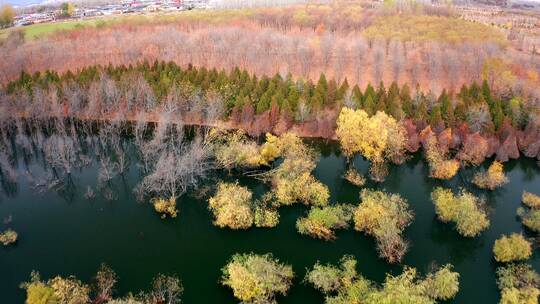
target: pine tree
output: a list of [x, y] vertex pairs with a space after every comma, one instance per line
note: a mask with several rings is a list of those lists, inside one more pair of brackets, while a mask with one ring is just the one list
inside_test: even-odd
[[319, 80], [315, 88], [314, 96], [315, 98], [315, 95], [322, 99], [322, 105], [326, 103], [327, 103], [328, 84], [325, 76], [324, 73], [321, 73]]
[[332, 79], [328, 82], [327, 91], [327, 92], [325, 100], [325, 104], [328, 105], [333, 105], [336, 103], [338, 91], [336, 82], [334, 82], [336, 81]]
[[376, 105], [371, 94], [370, 94], [366, 96], [364, 103], [364, 108], [366, 112], [370, 116], [375, 114], [376, 110]]
[[430, 114], [429, 122], [431, 126], [435, 127], [439, 126], [444, 123], [441, 113], [441, 105], [439, 104], [433, 107]]
[[352, 93], [352, 97], [355, 102], [357, 106], [357, 108], [363, 108], [362, 98], [363, 99], [362, 93], [358, 85], [355, 85], [353, 88]]
[[438, 102], [440, 106], [440, 111], [444, 122], [446, 122], [447, 126], [452, 126], [454, 122], [454, 110], [451, 103], [450, 98], [446, 91], [446, 89], [445, 88], [439, 97]]
[[496, 131], [499, 131], [503, 123], [505, 117], [503, 111], [502, 107], [501, 102], [498, 98], [494, 103], [493, 112], [492, 110], [493, 123]]
[[345, 78], [338, 90], [336, 97], [336, 101], [337, 100], [341, 102], [343, 101], [345, 95], [349, 89], [349, 85], [347, 79], [348, 78]]
[[400, 92], [400, 98], [402, 109], [406, 116], [407, 117], [412, 117], [413, 113], [413, 105], [409, 86], [406, 84], [404, 84]]
[[267, 91], [262, 95], [257, 104], [256, 111], [257, 114], [260, 114], [264, 112], [270, 108], [271, 100], [270, 93]]

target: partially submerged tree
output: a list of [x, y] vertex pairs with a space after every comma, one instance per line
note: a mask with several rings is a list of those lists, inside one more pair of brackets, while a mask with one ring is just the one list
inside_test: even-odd
[[291, 266], [287, 265], [281, 263], [270, 254], [261, 255], [251, 254], [235, 254], [223, 268], [221, 282], [225, 286], [230, 287], [233, 291], [235, 297], [244, 303], [277, 303], [276, 298], [277, 295], [286, 295], [291, 285], [294, 274]]
[[176, 202], [176, 198], [172, 197], [168, 199], [160, 198], [152, 198], [149, 202], [153, 205], [156, 212], [160, 213], [162, 218], [164, 219], [168, 214], [171, 218], [175, 218], [177, 215]]
[[217, 226], [222, 228], [227, 227], [233, 229], [247, 229], [253, 225], [255, 213], [253, 209], [252, 194], [248, 188], [238, 185], [238, 183], [220, 183], [215, 195], [209, 199], [209, 208], [212, 212], [215, 218], [214, 223]]
[[442, 222], [455, 222], [458, 233], [466, 237], [474, 237], [478, 235], [483, 231], [489, 227], [490, 223], [486, 212], [482, 209], [483, 201], [472, 194], [463, 190], [462, 190], [456, 195], [449, 189], [445, 189], [438, 187], [432, 192], [431, 197], [435, 205], [435, 209], [438, 217]]
[[306, 217], [299, 218], [296, 223], [296, 226], [299, 233], [308, 235], [312, 237], [327, 240], [332, 240], [336, 239], [335, 232], [334, 230], [348, 228], [355, 207], [351, 205], [341, 204], [336, 204], [336, 205], [320, 207], [312, 207]]
[[168, 276], [163, 274], [159, 274], [153, 279], [152, 286], [152, 291], [144, 297], [148, 300], [144, 303], [155, 303], [174, 304], [181, 303], [180, 299], [183, 292], [183, 287], [180, 279], [176, 276]]
[[403, 239], [402, 235], [403, 231], [411, 222], [414, 216], [407, 203], [399, 194], [391, 194], [380, 191], [364, 189], [360, 194], [361, 202], [354, 213], [354, 217], [355, 229], [363, 232], [376, 238], [378, 251], [381, 257], [385, 258], [388, 262], [393, 263], [400, 262], [407, 250], [408, 246], [407, 241]]
[[28, 282], [22, 283], [20, 287], [26, 290], [26, 303], [29, 304], [55, 303], [59, 303], [59, 298], [55, 294], [55, 290], [45, 282], [41, 281], [40, 276], [38, 272], [32, 271], [30, 281]]
[[260, 146], [253, 140], [248, 139], [244, 132], [240, 131], [226, 132], [214, 129], [210, 133], [210, 140], [212, 143], [214, 156], [218, 166], [228, 170], [235, 168], [256, 168], [265, 165], [269, 165], [269, 163], [279, 156], [279, 149], [273, 144], [277, 141], [277, 137], [267, 133], [266, 145]]
[[72, 276], [65, 278], [58, 276], [45, 282], [41, 280], [38, 272], [33, 271], [29, 282], [22, 283], [21, 288], [26, 289], [27, 297], [26, 303], [30, 304], [49, 303], [62, 303], [85, 304], [90, 302], [90, 288]]
[[[206, 174], [211, 167], [209, 147], [201, 138], [197, 137], [189, 142], [183, 142], [181, 138], [176, 138], [173, 136], [167, 140], [164, 138], [156, 139], [162, 135], [156, 134], [153, 141], [162, 142], [157, 144], [157, 149], [143, 143], [140, 144], [143, 157], [148, 159], [152, 153], [158, 156], [153, 160], [149, 160], [148, 168], [150, 173], [146, 175], [136, 189], [140, 200], [147, 195], [156, 195], [151, 201], [158, 212], [163, 212], [172, 216], [176, 216], [176, 199], [189, 189], [197, 186], [200, 180], [206, 176]], [[159, 132], [158, 128], [155, 132]]]
[[499, 238], [495, 242], [493, 249], [494, 257], [497, 262], [510, 262], [528, 259], [532, 253], [532, 248], [531, 243], [524, 238], [521, 234], [514, 233], [509, 236], [504, 235]]
[[167, 276], [159, 273], [153, 280], [152, 289], [148, 292], [142, 292], [134, 296], [130, 293], [127, 297], [114, 299], [112, 296], [113, 288], [117, 280], [117, 277], [113, 270], [106, 265], [102, 264], [95, 278], [95, 284], [93, 293], [91, 295], [89, 286], [81, 282], [73, 276], [65, 278], [57, 276], [47, 281], [42, 281], [38, 272], [32, 271], [30, 281], [22, 283], [20, 287], [26, 290], [26, 304], [51, 304], [62, 303], [77, 304], [100, 303], [123, 304], [153, 304], [157, 303], [170, 304], [177, 304], [181, 302], [180, 299], [183, 289], [180, 279], [175, 276]]
[[504, 304], [530, 304], [537, 303], [540, 295], [540, 275], [534, 271], [530, 265], [524, 264], [510, 264], [503, 267], [499, 267], [497, 270], [497, 280], [498, 286], [501, 291], [501, 299], [499, 303]]
[[316, 179], [311, 173], [315, 167], [315, 155], [314, 151], [305, 145], [299, 137], [291, 133], [286, 133], [279, 138], [277, 145], [280, 152], [284, 159], [282, 163], [275, 169], [264, 174], [271, 182], [273, 187], [272, 191], [277, 204], [280, 205], [289, 205], [298, 202], [300, 202], [306, 205], [323, 206], [328, 204], [329, 192], [328, 187]]
[[531, 230], [536, 232], [540, 232], [540, 197], [536, 195], [526, 191], [524, 191], [522, 197], [522, 201], [525, 207], [519, 207], [517, 211], [518, 216], [521, 218], [523, 225], [524, 225]]
[[366, 180], [364, 176], [355, 169], [351, 167], [346, 172], [343, 177], [346, 180], [350, 183], [358, 187], [362, 187], [365, 184]]
[[252, 192], [246, 187], [241, 186], [237, 183], [230, 183], [220, 182], [215, 195], [209, 199], [209, 208], [214, 216], [214, 224], [219, 227], [223, 228], [240, 229], [245, 229], [250, 228], [253, 224], [258, 227], [275, 227], [279, 221], [279, 215], [276, 209], [271, 205], [272, 195], [269, 193], [264, 195], [260, 200], [254, 201], [252, 198]]
[[325, 303], [329, 304], [348, 303], [364, 303], [368, 304], [389, 303], [434, 303], [451, 299], [456, 295], [459, 289], [459, 274], [453, 271], [451, 265], [446, 265], [422, 278], [418, 276], [416, 269], [406, 267], [401, 275], [395, 276], [387, 275], [385, 282], [381, 287], [365, 278], [356, 271], [357, 261], [351, 256], [344, 256], [338, 266], [330, 265], [315, 264], [312, 270], [308, 271], [304, 280], [312, 285], [326, 296]]
[[95, 298], [95, 302], [100, 303], [109, 301], [112, 299], [113, 289], [118, 280], [116, 273], [108, 266], [106, 264], [102, 263], [94, 279], [95, 283], [94, 290]]
[[460, 167], [459, 161], [454, 159], [450, 159], [447, 154], [439, 145], [436, 136], [430, 136], [427, 140], [425, 148], [425, 156], [429, 164], [430, 172], [430, 177], [441, 179], [450, 179], [454, 177], [457, 173]]
[[495, 160], [490, 166], [487, 172], [478, 172], [474, 177], [472, 182], [480, 188], [485, 189], [493, 190], [496, 188], [500, 187], [505, 184], [508, 183], [508, 179], [504, 173], [503, 164]]
[[18, 233], [11, 229], [8, 229], [0, 233], [0, 243], [1, 243], [5, 246], [12, 244], [16, 242], [18, 238]]
[[387, 173], [386, 162], [390, 161], [394, 163], [402, 163], [405, 159], [406, 132], [402, 125], [400, 124], [392, 117], [383, 112], [379, 111], [371, 117], [363, 110], [355, 110], [348, 108], [342, 108], [339, 116], [337, 120], [337, 125], [336, 134], [340, 142], [343, 151], [347, 157], [351, 157], [358, 152], [372, 163], [370, 170], [372, 178], [377, 181], [383, 181]]
[[526, 191], [524, 191], [522, 195], [522, 202], [527, 206], [534, 209], [539, 209], [540, 207], [540, 196], [537, 195]]

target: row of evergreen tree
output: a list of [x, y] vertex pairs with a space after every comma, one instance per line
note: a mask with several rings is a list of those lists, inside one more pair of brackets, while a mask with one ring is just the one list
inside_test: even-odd
[[432, 92], [424, 93], [417, 87], [412, 90], [406, 83], [401, 87], [394, 81], [387, 89], [382, 81], [376, 88], [370, 84], [362, 91], [358, 85], [351, 86], [345, 78], [340, 84], [333, 79], [328, 80], [323, 73], [315, 84], [311, 80], [295, 79], [289, 74], [284, 78], [278, 74], [271, 77], [266, 76], [258, 77], [238, 68], [228, 71], [189, 66], [185, 69], [173, 63], [156, 62], [152, 64], [143, 62], [136, 65], [122, 66], [90, 66], [74, 73], [69, 71], [61, 75], [53, 71], [38, 72], [32, 75], [23, 72], [18, 79], [8, 84], [6, 90], [9, 95], [24, 89], [31, 95], [34, 85], [42, 87], [57, 86], [60, 96], [62, 91], [62, 84], [72, 81], [87, 89], [92, 82], [99, 80], [104, 74], [118, 82], [129, 85], [129, 80], [125, 76], [140, 73], [149, 84], [158, 103], [164, 100], [171, 91], [172, 87], [182, 87], [187, 99], [193, 94], [203, 95], [210, 91], [218, 92], [225, 102], [227, 115], [235, 108], [240, 109], [250, 105], [258, 115], [277, 105], [281, 113], [286, 113], [294, 117], [301, 107], [304, 112], [306, 108], [312, 115], [326, 108], [345, 106], [365, 109], [370, 115], [378, 111], [384, 111], [397, 119], [410, 118], [425, 121], [433, 125], [454, 126], [458, 123], [465, 121], [473, 125], [478, 124], [479, 131], [491, 131], [498, 130], [506, 117], [510, 117], [516, 127], [522, 127], [527, 122], [521, 117], [524, 112], [523, 103], [516, 98], [505, 100], [493, 95], [486, 80], [480, 85], [474, 82], [469, 86], [462, 86], [458, 93], [444, 91], [437, 97]]

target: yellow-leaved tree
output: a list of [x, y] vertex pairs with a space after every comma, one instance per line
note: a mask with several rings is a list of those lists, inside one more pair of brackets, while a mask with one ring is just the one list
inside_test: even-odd
[[387, 173], [386, 162], [400, 163], [405, 160], [406, 131], [402, 125], [392, 117], [383, 112], [379, 111], [374, 115], [370, 117], [364, 110], [355, 110], [348, 108], [343, 108], [337, 120], [337, 127], [336, 134], [339, 140], [343, 150], [347, 157], [351, 157], [358, 152], [372, 163], [370, 170], [372, 178], [377, 181], [382, 181]]

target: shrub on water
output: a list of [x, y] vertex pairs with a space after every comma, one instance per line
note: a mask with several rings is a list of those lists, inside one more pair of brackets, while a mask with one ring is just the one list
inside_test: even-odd
[[524, 191], [522, 197], [522, 201], [527, 207], [519, 207], [517, 211], [518, 216], [522, 219], [523, 225], [535, 232], [540, 232], [540, 197], [536, 195], [529, 192]]
[[453, 266], [449, 264], [442, 267], [435, 272], [427, 275], [423, 285], [424, 285], [426, 289], [426, 293], [433, 299], [447, 300], [454, 298], [459, 290], [459, 273], [452, 271]]
[[447, 153], [445, 152], [439, 147], [437, 139], [435, 136], [431, 136], [431, 137], [427, 139], [427, 143], [425, 149], [425, 155], [430, 167], [430, 177], [446, 180], [453, 178], [457, 173], [460, 167], [460, 162], [454, 159], [449, 159]]
[[505, 184], [508, 183], [508, 179], [504, 173], [503, 164], [495, 160], [490, 166], [487, 172], [480, 172], [475, 175], [472, 182], [480, 188], [485, 189], [493, 190], [496, 188], [500, 187]]
[[230, 132], [213, 129], [210, 133], [210, 142], [212, 142], [214, 156], [219, 167], [229, 170], [235, 168], [254, 168], [268, 165], [279, 156], [280, 150], [275, 146], [276, 137], [268, 133], [266, 143], [260, 146], [253, 140], [248, 139], [246, 135], [243, 131], [234, 131]]
[[361, 193], [361, 202], [354, 212], [354, 217], [355, 229], [363, 232], [376, 238], [378, 250], [381, 256], [391, 263], [398, 262], [401, 260], [407, 250], [407, 243], [401, 235], [403, 231], [411, 222], [414, 216], [407, 203], [402, 197], [397, 194], [390, 194], [380, 191], [364, 189]]
[[493, 249], [494, 256], [496, 261], [501, 262], [511, 262], [521, 260], [526, 260], [531, 256], [532, 252], [532, 247], [530, 242], [528, 241], [520, 234], [513, 233], [509, 236], [504, 235], [500, 238], [496, 240]]
[[267, 173], [266, 177], [271, 180], [273, 187], [272, 191], [277, 204], [282, 205], [290, 205], [297, 202], [307, 205], [318, 206], [323, 206], [328, 204], [328, 200], [330, 196], [328, 187], [316, 179], [311, 173], [315, 167], [315, 153], [308, 147], [295, 134], [286, 133], [280, 137], [276, 143], [284, 160], [278, 168]]
[[212, 212], [214, 216], [214, 224], [217, 226], [222, 228], [227, 227], [233, 229], [247, 229], [253, 225], [255, 215], [253, 209], [252, 194], [248, 188], [238, 185], [238, 183], [219, 183], [217, 191], [215, 195], [209, 199], [209, 208]]
[[168, 199], [160, 198], [154, 198], [149, 201], [153, 204], [155, 211], [163, 215], [160, 217], [164, 218], [168, 215], [173, 218], [177, 217], [176, 200], [174, 197], [172, 197]]
[[526, 191], [524, 191], [522, 195], [522, 202], [527, 206], [534, 209], [540, 209], [540, 196], [534, 194]]
[[348, 181], [350, 183], [358, 187], [362, 187], [365, 183], [366, 182], [366, 178], [356, 170], [353, 168], [349, 168], [344, 175], [344, 179]]
[[431, 197], [435, 205], [436, 212], [439, 219], [444, 222], [455, 222], [458, 233], [466, 237], [473, 237], [478, 235], [483, 231], [488, 228], [490, 223], [486, 213], [481, 207], [482, 201], [470, 193], [462, 190], [456, 195], [449, 189], [445, 189], [438, 187], [432, 192]]
[[431, 273], [427, 274], [425, 278], [420, 277], [414, 268], [405, 267], [403, 273], [397, 276], [387, 275], [384, 283], [381, 287], [356, 272], [357, 261], [352, 256], [344, 256], [337, 266], [329, 264], [325, 265], [318, 263], [306, 274], [304, 281], [311, 284], [325, 295], [325, 303], [330, 304], [361, 303], [371, 304], [388, 303], [432, 303], [452, 299], [457, 293], [459, 289], [459, 274], [453, 271], [451, 265], [446, 265]]
[[222, 269], [222, 274], [221, 283], [226, 286], [232, 289], [235, 297], [243, 303], [276, 303], [275, 297], [278, 295], [286, 295], [291, 285], [294, 274], [291, 266], [281, 263], [270, 254], [260, 255], [251, 253], [249, 254], [235, 254]]
[[336, 135], [340, 142], [344, 154], [348, 157], [351, 157], [358, 152], [372, 163], [370, 170], [373, 180], [378, 181], [383, 181], [387, 173], [386, 162], [401, 163], [405, 160], [406, 131], [402, 125], [395, 119], [384, 112], [379, 111], [374, 115], [370, 117], [366, 111], [362, 110], [355, 110], [348, 108], [342, 108], [336, 123], [337, 123]]
[[1, 243], [5, 246], [12, 244], [16, 242], [18, 238], [18, 233], [11, 229], [8, 229], [1, 233], [0, 234], [0, 243]]
[[40, 279], [39, 273], [33, 271], [31, 274], [31, 278], [30, 282], [21, 283], [21, 288], [26, 289], [27, 298], [26, 303], [29, 304], [54, 303], [90, 303], [90, 290], [89, 286], [83, 283], [72, 276], [65, 278], [58, 276], [45, 282]]
[[521, 207], [519, 207], [517, 213], [518, 215], [522, 220], [523, 225], [535, 232], [540, 232], [540, 209], [529, 209]]
[[47, 281], [42, 281], [38, 272], [32, 271], [30, 282], [24, 282], [19, 286], [26, 291], [26, 304], [62, 304], [66, 303], [73, 304], [100, 303], [119, 304], [173, 303], [180, 303], [183, 287], [180, 279], [176, 276], [171, 276], [159, 274], [153, 279], [151, 291], [145, 292], [140, 292], [135, 296], [130, 293], [126, 297], [113, 299], [113, 295], [114, 287], [118, 278], [115, 272], [103, 263], [95, 276], [92, 288], [88, 285], [83, 283], [73, 276], [65, 277], [57, 276]]
[[332, 240], [336, 239], [334, 230], [339, 229], [344, 229], [348, 228], [355, 206], [342, 204], [337, 205], [321, 207], [314, 207], [309, 211], [308, 215], [297, 220], [296, 226], [299, 233], [308, 235], [312, 237], [327, 240]]
[[254, 223], [256, 227], [263, 227], [268, 228], [277, 226], [279, 222], [279, 215], [278, 211], [273, 209], [269, 209], [268, 207], [258, 206], [255, 208]]
[[534, 271], [530, 265], [524, 264], [510, 264], [503, 267], [499, 267], [497, 270], [497, 280], [498, 286], [501, 291], [501, 297], [500, 304], [529, 304], [538, 303], [538, 298], [540, 295], [540, 275]]

